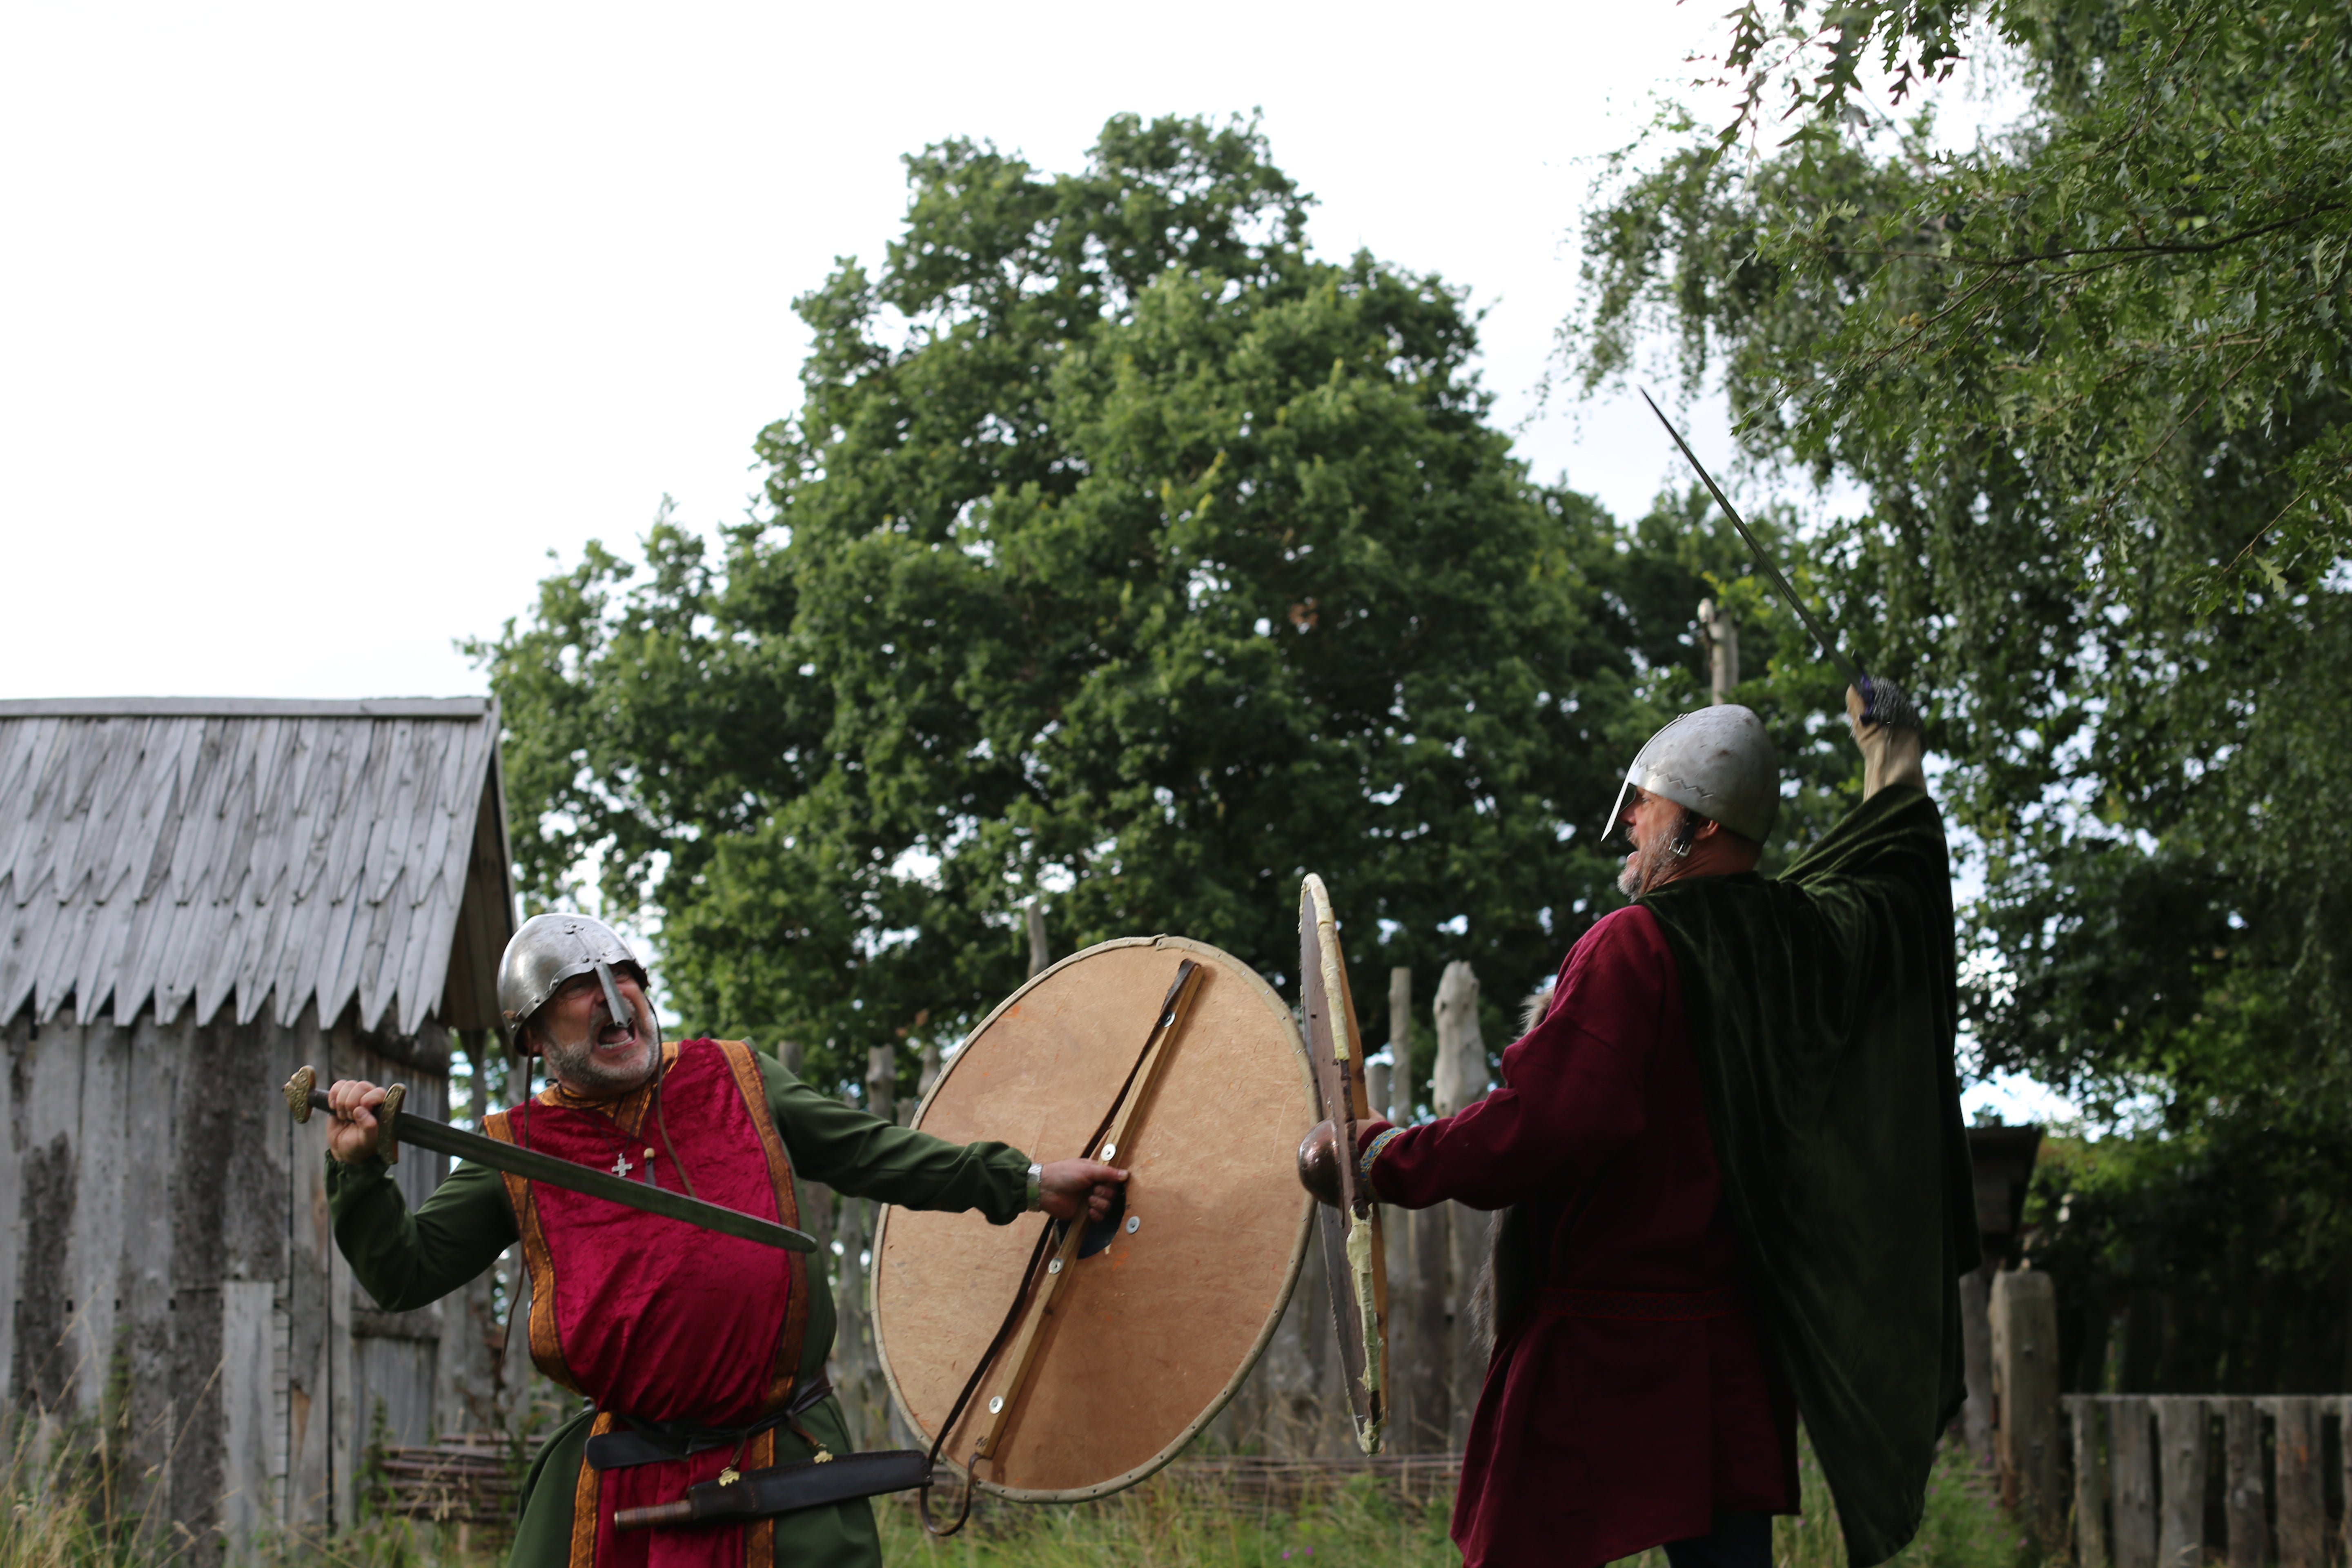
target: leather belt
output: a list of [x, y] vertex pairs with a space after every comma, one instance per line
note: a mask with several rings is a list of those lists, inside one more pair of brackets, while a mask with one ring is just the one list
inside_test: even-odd
[[1726, 1287], [1696, 1292], [1635, 1292], [1550, 1288], [1541, 1291], [1541, 1310], [1545, 1315], [1577, 1319], [1634, 1321], [1692, 1321], [1731, 1316], [1745, 1310], [1738, 1289]]
[[762, 1430], [789, 1424], [834, 1393], [827, 1375], [822, 1373], [799, 1391], [784, 1409], [740, 1427], [710, 1427], [689, 1422], [651, 1422], [623, 1415], [628, 1428], [592, 1436], [586, 1444], [585, 1459], [591, 1468], [601, 1471], [676, 1460], [715, 1448], [739, 1445]]

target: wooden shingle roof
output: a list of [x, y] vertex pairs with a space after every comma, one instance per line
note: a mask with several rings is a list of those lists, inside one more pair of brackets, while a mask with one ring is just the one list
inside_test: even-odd
[[0, 701], [0, 1022], [29, 1005], [45, 1023], [69, 1000], [85, 1021], [108, 1009], [125, 1026], [152, 1001], [158, 1022], [170, 1024], [192, 1003], [198, 1024], [209, 1023], [232, 996], [240, 1025], [268, 1005], [289, 1026], [313, 999], [326, 1025], [356, 1001], [360, 1027], [413, 1034], [429, 1015], [459, 1028], [495, 1027], [495, 964], [516, 923], [499, 763], [497, 706], [488, 699], [338, 702], [124, 699]]

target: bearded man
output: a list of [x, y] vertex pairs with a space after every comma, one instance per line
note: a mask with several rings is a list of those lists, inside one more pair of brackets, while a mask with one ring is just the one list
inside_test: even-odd
[[1900, 689], [1875, 680], [1847, 702], [1864, 763], [1864, 802], [1774, 879], [1755, 872], [1780, 798], [1777, 757], [1760, 720], [1746, 708], [1718, 705], [1668, 724], [1636, 756], [1611, 824], [1631, 834], [1622, 885], [1634, 902], [1599, 920], [1567, 955], [1542, 1018], [1502, 1056], [1502, 1087], [1455, 1115], [1402, 1130], [1377, 1121], [1361, 1131], [1358, 1167], [1381, 1201], [1416, 1208], [1448, 1200], [1507, 1212], [1495, 1229], [1495, 1346], [1468, 1438], [1453, 1531], [1468, 1568], [1589, 1568], [1662, 1544], [1675, 1568], [1769, 1568], [1772, 1516], [1798, 1510], [1795, 1424], [1800, 1412], [1834, 1496], [1855, 1568], [1883, 1562], [1916, 1532], [1936, 1442], [1962, 1398], [1957, 1278], [1978, 1263], [1970, 1176], [1953, 1062], [1956, 980], [1948, 858], [1939, 816], [1926, 791], [1918, 717]]
[[[348, 1079], [331, 1086], [327, 1185], [335, 1237], [359, 1281], [387, 1311], [420, 1308], [480, 1274], [519, 1240], [530, 1287], [527, 1331], [535, 1364], [588, 1405], [551, 1436], [524, 1477], [512, 1563], [520, 1568], [872, 1568], [881, 1558], [872, 1511], [863, 1498], [758, 1521], [615, 1531], [616, 1510], [678, 1501], [690, 1486], [738, 1471], [848, 1452], [846, 1429], [824, 1370], [836, 1327], [832, 1300], [815, 1259], [465, 1163], [412, 1214], [377, 1152], [379, 1088]], [[544, 1056], [552, 1084], [526, 1105], [485, 1118], [487, 1135], [793, 1226], [799, 1218], [797, 1178], [911, 1208], [981, 1211], [996, 1225], [1037, 1208], [1059, 1218], [1104, 1215], [1126, 1172], [1087, 1159], [1039, 1164], [1003, 1142], [955, 1143], [863, 1113], [803, 1083], [772, 1058], [733, 1041], [659, 1042], [644, 968], [608, 925], [583, 916], [546, 914], [526, 922], [507, 947], [498, 980], [501, 1012], [526, 1053]]]

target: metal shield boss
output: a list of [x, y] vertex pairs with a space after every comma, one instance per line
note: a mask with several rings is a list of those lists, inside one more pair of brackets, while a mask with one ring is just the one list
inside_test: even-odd
[[1098, 1157], [1130, 1173], [1122, 1201], [1105, 1222], [1080, 1221], [1077, 1236], [1034, 1214], [999, 1226], [980, 1215], [884, 1207], [873, 1246], [873, 1319], [877, 1349], [893, 1400], [928, 1447], [995, 1340], [998, 1345], [940, 1456], [993, 1494], [1023, 1501], [1076, 1501], [1102, 1496], [1145, 1479], [1177, 1455], [1240, 1388], [1275, 1332], [1301, 1270], [1317, 1206], [1295, 1176], [1296, 1146], [1320, 1114], [1306, 1048], [1289, 1006], [1248, 963], [1201, 942], [1164, 936], [1107, 942], [1045, 969], [994, 1009], [950, 1059], [916, 1113], [913, 1125], [957, 1142], [1003, 1139], [1042, 1163], [1076, 1156], [1101, 1140]]
[[1761, 720], [1750, 709], [1735, 704], [1721, 704], [1681, 715], [1657, 731], [1635, 756], [1601, 836], [1603, 842], [1618, 828], [1630, 790], [1637, 788], [1683, 805], [1745, 837], [1760, 843], [1769, 836], [1780, 805], [1780, 775], [1777, 751]]
[[1362, 1045], [1330, 900], [1320, 877], [1309, 874], [1302, 885], [1299, 917], [1301, 1002], [1320, 1116], [1333, 1125], [1335, 1153], [1328, 1173], [1337, 1180], [1337, 1204], [1315, 1205], [1338, 1346], [1358, 1443], [1366, 1455], [1380, 1453], [1389, 1405], [1387, 1270], [1381, 1207], [1359, 1178], [1356, 1156], [1359, 1131], [1370, 1118]]

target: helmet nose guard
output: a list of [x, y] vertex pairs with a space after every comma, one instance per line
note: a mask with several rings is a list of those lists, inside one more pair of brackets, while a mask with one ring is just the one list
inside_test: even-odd
[[1672, 800], [1717, 822], [1736, 834], [1760, 843], [1769, 837], [1780, 804], [1777, 751], [1760, 719], [1748, 707], [1724, 703], [1681, 715], [1656, 732], [1632, 763], [1601, 837], [1604, 844], [1622, 820], [1627, 792], [1636, 788]]
[[625, 1028], [635, 1026], [635, 1010], [617, 989], [614, 970], [625, 966], [645, 983], [645, 968], [614, 930], [593, 917], [567, 913], [546, 913], [530, 919], [517, 931], [502, 955], [497, 980], [500, 1011], [510, 1035], [516, 1035], [562, 984], [579, 974], [593, 972], [599, 977], [612, 1018]]

